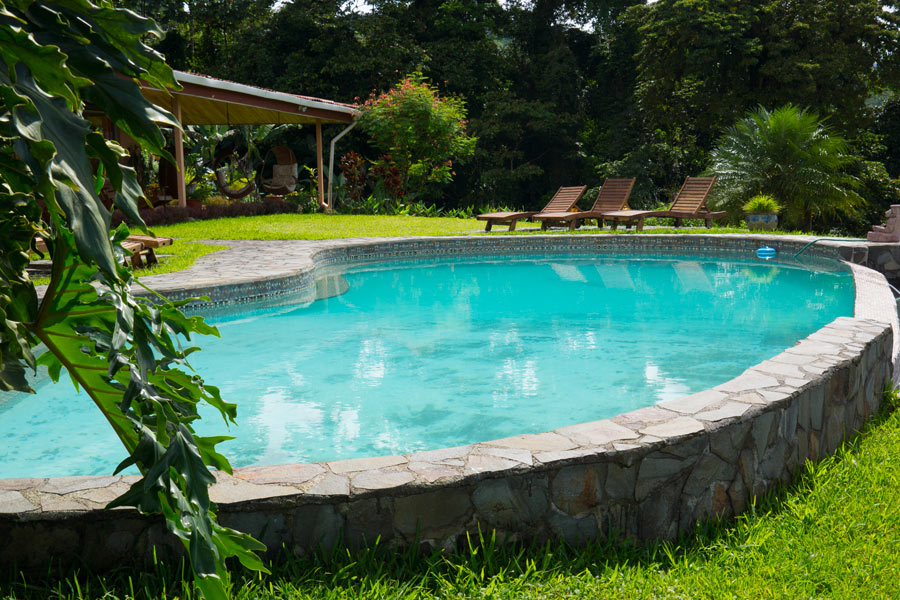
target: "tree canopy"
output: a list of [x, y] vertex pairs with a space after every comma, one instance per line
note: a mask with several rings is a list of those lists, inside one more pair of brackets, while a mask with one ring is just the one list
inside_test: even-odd
[[[176, 66], [279, 90], [351, 101], [390, 89], [404, 74], [419, 71], [445, 95], [462, 97], [467, 104], [469, 133], [479, 140], [473, 159], [461, 167], [440, 200], [445, 206], [494, 204], [536, 207], [558, 186], [579, 182], [596, 184], [605, 176], [635, 176], [640, 179], [632, 204], [649, 206], [667, 197], [684, 176], [697, 174], [708, 166], [710, 152], [723, 132], [757, 106], [773, 109], [788, 104], [818, 113], [868, 159], [885, 163], [896, 178], [895, 128], [875, 98], [891, 98], [898, 87], [898, 15], [894, 0], [850, 0], [841, 2], [761, 0], [734, 2], [726, 0], [528, 0], [374, 0], [364, 12], [336, 0], [294, 2], [189, 0], [158, 3], [148, 11], [161, 18], [168, 38], [159, 46]], [[374, 159], [375, 150], [359, 132], [348, 137], [348, 147]], [[871, 143], [860, 140], [871, 131], [887, 139], [876, 157]], [[146, 1], [120, 0], [138, 11]]]

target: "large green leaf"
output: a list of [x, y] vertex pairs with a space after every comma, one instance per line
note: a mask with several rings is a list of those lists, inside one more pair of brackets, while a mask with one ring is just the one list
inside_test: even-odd
[[65, 368], [73, 382], [91, 396], [129, 451], [136, 447], [137, 439], [130, 421], [117, 407], [122, 393], [107, 377], [108, 364], [105, 358], [94, 350], [94, 342], [83, 332], [89, 328], [110, 329], [116, 321], [116, 309], [111, 306], [98, 306], [98, 295], [91, 283], [95, 272], [79, 261], [71, 235], [64, 230], [59, 232], [55, 245], [52, 281], [46, 292], [37, 318], [31, 327], [32, 333], [46, 345], [49, 350], [38, 359], [38, 363], [48, 366], [52, 375], [58, 373], [60, 367]]
[[117, 207], [121, 209], [130, 222], [146, 230], [146, 227], [138, 209], [138, 199], [143, 197], [143, 191], [138, 183], [136, 174], [133, 168], [119, 164], [120, 155], [113, 150], [103, 136], [96, 132], [91, 132], [86, 137], [89, 155], [99, 160], [116, 193], [113, 201]]
[[69, 187], [63, 185], [59, 187], [56, 198], [66, 214], [67, 219], [76, 233], [75, 240], [80, 254], [90, 258], [103, 270], [109, 272], [115, 272], [115, 261], [112, 250], [108, 242], [108, 234], [110, 223], [110, 215], [93, 193], [93, 188], [87, 188], [80, 193]]
[[64, 10], [79, 10], [82, 14], [87, 13], [92, 27], [97, 35], [91, 38], [109, 42], [109, 47], [119, 50], [124, 53], [141, 73], [124, 72], [131, 77], [140, 74], [141, 78], [155, 86], [162, 88], [177, 87], [177, 83], [170, 68], [166, 65], [163, 56], [144, 42], [148, 36], [162, 40], [163, 33], [156, 23], [131, 11], [121, 10], [103, 6], [97, 7], [83, 0], [74, 0], [64, 5], [58, 5]]
[[84, 97], [88, 101], [103, 107], [108, 117], [135, 139], [147, 140], [152, 152], [165, 158], [171, 159], [170, 154], [164, 149], [165, 141], [156, 124], [161, 124], [179, 128], [180, 125], [172, 114], [146, 100], [135, 85], [112, 72], [94, 76], [95, 84], [84, 91]]
[[55, 46], [38, 44], [30, 33], [21, 28], [21, 21], [0, 5], [0, 22], [7, 27], [0, 27], [0, 54], [8, 65], [24, 64], [41, 81], [44, 88], [48, 93], [65, 98], [72, 108], [80, 108], [80, 101], [71, 86], [91, 84], [89, 80], [77, 77], [71, 72], [66, 64], [66, 56]]
[[[228, 438], [196, 436], [189, 423], [198, 417], [195, 405], [204, 400], [214, 405], [228, 421], [234, 418], [235, 406], [222, 401], [217, 389], [204, 385], [203, 380], [176, 367], [184, 365], [191, 348], [181, 349], [173, 337], [178, 330], [189, 338], [191, 333], [216, 331], [197, 317], [184, 317], [174, 305], [155, 306], [144, 299], [131, 297], [126, 288], [106, 287], [99, 293], [91, 283], [103, 283], [105, 279], [80, 262], [72, 234], [62, 228], [54, 243], [54, 275], [31, 330], [50, 350], [38, 359], [57, 377], [64, 367], [76, 386], [90, 395], [132, 454], [119, 468], [136, 465], [145, 476], [109, 506], [133, 506], [144, 512], [170, 512], [179, 516], [168, 523], [170, 530], [185, 543], [201, 588], [225, 586], [221, 565], [227, 556], [236, 556], [247, 565], [261, 564], [252, 552], [261, 549], [257, 541], [215, 524], [207, 489], [214, 481], [208, 465], [230, 472], [228, 461], [214, 449], [216, 444]], [[113, 239], [121, 240], [128, 232], [120, 228]]]
[[[214, 480], [210, 467], [231, 473], [230, 463], [215, 447], [229, 438], [197, 436], [192, 428], [201, 402], [215, 407], [227, 424], [235, 420], [236, 407], [222, 399], [218, 388], [206, 384], [187, 361], [198, 348], [184, 344], [195, 334], [218, 334], [198, 317], [187, 317], [178, 310], [185, 304], [133, 296], [134, 275], [121, 262], [127, 254], [121, 245], [130, 232], [124, 224], [111, 234], [109, 213], [96, 194], [107, 178], [116, 192], [114, 201], [134, 224], [142, 225], [136, 204], [142, 193], [133, 169], [119, 164], [122, 148], [93, 131], [80, 112], [84, 101], [92, 102], [146, 150], [163, 154], [163, 137], [154, 121], [176, 125], [170, 114], [151, 105], [139, 92], [137, 78], [159, 87], [175, 86], [171, 70], [143, 43], [142, 36], [159, 31], [134, 14], [80, 0], [53, 3], [36, 0], [6, 0], [0, 6], [0, 276], [0, 390], [29, 390], [25, 370], [43, 364], [56, 382], [65, 371], [76, 388], [88, 394], [122, 441], [129, 455], [119, 469], [135, 465], [145, 476], [110, 506], [133, 506], [142, 512], [162, 514], [169, 530], [182, 541], [190, 557], [198, 590], [208, 598], [225, 598], [230, 587], [225, 561], [233, 555], [250, 568], [264, 569], [254, 553], [265, 548], [250, 537], [217, 525], [207, 489]], [[39, 306], [34, 287], [25, 270], [36, 234], [48, 242], [53, 265], [50, 283]], [[48, 349], [36, 362], [30, 349], [41, 341]], [[42, 223], [42, 210], [49, 216], [50, 224]]]
[[[90, 130], [90, 124], [72, 112], [62, 98], [50, 96], [40, 88], [29, 70], [22, 63], [15, 67], [16, 81], [10, 80], [4, 69], [0, 69], [0, 85], [8, 85], [23, 97], [31, 101], [41, 118], [37, 124], [31, 119], [16, 126], [20, 131], [39, 132], [36, 137], [52, 143], [56, 153], [51, 162], [51, 172], [54, 179], [68, 183], [59, 188], [58, 199], [76, 236], [76, 240], [81, 254], [93, 260], [108, 273], [114, 272], [114, 261], [107, 239], [110, 215], [93, 192], [93, 176], [88, 156], [85, 150], [85, 138]], [[14, 111], [12, 120], [17, 123], [22, 115], [32, 112]]]
[[82, 91], [85, 100], [103, 108], [106, 115], [134, 139], [144, 141], [152, 152], [169, 158], [164, 148], [164, 139], [155, 123], [180, 127], [172, 114], [146, 100], [132, 80], [126, 77], [141, 78], [160, 87], [177, 85], [169, 68], [167, 77], [161, 76], [158, 61], [148, 61], [144, 55], [135, 51], [135, 47], [147, 48], [137, 33], [122, 32], [118, 46], [97, 32], [102, 22], [128, 23], [131, 29], [137, 31], [146, 20], [131, 14], [103, 9], [92, 10], [90, 16], [74, 13], [72, 8], [62, 5], [47, 5], [41, 10], [31, 11], [44, 24], [65, 20], [70, 31], [78, 34], [69, 38], [57, 39], [56, 43], [67, 57], [67, 62], [76, 73], [90, 80], [91, 85]]
[[[27, 329], [26, 323], [32, 321], [37, 313], [37, 298], [34, 287], [25, 270], [29, 260], [28, 254], [32, 238], [38, 228], [39, 212], [27, 194], [9, 193], [10, 185], [6, 180], [0, 184], [0, 266], [0, 391], [32, 391], [25, 377], [26, 368], [35, 369], [35, 358], [31, 350], [34, 341]], [[27, 171], [11, 157], [0, 153], [0, 176], [9, 180], [10, 169], [16, 173], [12, 180], [19, 180]]]

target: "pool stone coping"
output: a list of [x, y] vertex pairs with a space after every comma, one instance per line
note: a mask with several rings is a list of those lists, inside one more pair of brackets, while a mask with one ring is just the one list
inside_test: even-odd
[[[572, 542], [616, 529], [631, 538], [672, 538], [704, 517], [742, 513], [751, 497], [789, 479], [806, 458], [815, 460], [831, 453], [880, 406], [881, 391], [895, 361], [896, 306], [882, 276], [864, 267], [850, 265], [856, 284], [855, 317], [841, 317], [771, 359], [750, 368], [736, 378], [702, 392], [602, 420], [458, 447], [401, 455], [300, 464], [235, 468], [233, 477], [217, 471], [210, 497], [218, 504], [221, 523], [258, 535], [272, 548], [286, 547], [301, 553], [320, 543], [372, 541], [377, 534], [389, 542], [409, 543], [415, 539], [446, 548], [463, 532], [490, 527], [509, 537], [561, 537]], [[110, 543], [135, 556], [147, 557], [152, 540], [163, 541], [166, 536], [132, 509], [103, 510], [104, 505], [125, 491], [137, 476], [0, 479], [0, 538], [19, 541], [0, 547], [0, 560], [35, 566], [67, 552], [93, 557], [89, 562], [108, 565]], [[279, 250], [279, 264], [292, 263], [289, 274], [271, 267], [264, 275], [312, 285], [316, 266], [370, 257], [422, 256], [425, 239], [418, 238], [293, 244], [248, 243], [259, 251]], [[641, 240], [621, 245], [653, 251], [700, 251], [701, 236], [678, 236], [692, 243], [671, 245], [671, 236], [519, 236], [487, 239], [491, 248], [500, 240], [547, 240], [498, 244], [503, 251], [539, 252], [549, 246], [569, 252], [585, 247], [578, 239]], [[259, 271], [238, 281], [193, 282], [217, 294], [230, 294], [258, 281]], [[763, 236], [729, 236], [739, 252], [757, 248]], [[28, 542], [37, 532], [60, 531], [41, 552]], [[485, 254], [485, 245], [463, 238], [465, 250]], [[841, 247], [823, 246], [820, 256], [840, 256]], [[459, 238], [439, 238], [441, 249], [450, 251]], [[111, 537], [88, 533], [100, 522]], [[662, 248], [643, 242], [647, 238], [667, 238]], [[782, 246], [784, 252], [804, 241]], [[606, 250], [604, 243], [586, 245]]]

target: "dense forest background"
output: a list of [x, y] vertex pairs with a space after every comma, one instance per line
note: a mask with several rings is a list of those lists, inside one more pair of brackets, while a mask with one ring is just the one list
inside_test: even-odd
[[[859, 232], [880, 219], [886, 206], [900, 201], [900, 51], [899, 2], [874, 0], [665, 0], [649, 3], [637, 0], [376, 0], [361, 6], [339, 0], [122, 0], [118, 3], [157, 20], [168, 34], [157, 46], [172, 67], [277, 90], [356, 103], [395, 84], [406, 74], [419, 70], [445, 94], [465, 98], [470, 133], [479, 139], [474, 157], [456, 167], [455, 181], [430, 200], [442, 206], [537, 206], [560, 185], [599, 184], [605, 176], [638, 177], [632, 208], [654, 207], [668, 200], [685, 176], [699, 174], [708, 168], [710, 153], [723, 131], [759, 105], [771, 109], [790, 103], [827, 118], [827, 126], [850, 141], [852, 151], [863, 159], [852, 168], [869, 207], [861, 215], [816, 223], [816, 229]], [[342, 140], [340, 151], [367, 152], [365, 136], [358, 132]]]

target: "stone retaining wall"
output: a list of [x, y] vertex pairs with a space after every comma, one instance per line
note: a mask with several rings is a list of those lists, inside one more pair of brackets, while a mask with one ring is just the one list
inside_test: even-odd
[[[554, 431], [407, 455], [317, 463], [235, 469], [234, 477], [219, 473], [210, 495], [218, 503], [221, 522], [259, 537], [275, 551], [283, 547], [300, 554], [317, 544], [360, 543], [380, 537], [390, 543], [423, 542], [442, 547], [453, 546], [464, 533], [492, 529], [508, 539], [562, 538], [573, 542], [615, 531], [635, 539], [670, 539], [708, 516], [742, 513], [751, 498], [792, 477], [805, 461], [827, 457], [880, 406], [883, 387], [892, 374], [893, 348], [891, 317], [879, 311], [893, 302], [881, 276], [855, 266], [857, 297], [855, 317], [838, 319], [777, 356], [712, 389], [605, 420], [564, 427]], [[129, 486], [133, 477], [71, 477], [67, 478], [0, 480], [0, 564], [37, 569], [52, 560], [77, 562], [99, 569], [150, 556], [154, 545], [177, 552], [179, 548], [157, 519], [146, 519], [128, 509], [100, 510]], [[321, 262], [363, 258], [373, 246], [360, 243], [357, 248], [335, 246], [319, 249]], [[415, 240], [397, 250], [421, 250]]]
[[844, 249], [841, 253], [846, 260], [875, 270], [883, 274], [889, 283], [895, 287], [900, 289], [900, 244], [874, 243], [867, 243], [863, 247], [849, 248]]
[[[458, 448], [378, 459], [326, 463], [318, 474], [308, 470], [299, 477], [314, 485], [305, 496], [264, 499], [226, 507], [220, 514], [224, 523], [259, 534], [271, 547], [284, 543], [297, 552], [319, 543], [334, 544], [341, 534], [352, 543], [380, 538], [408, 543], [416, 539], [438, 546], [453, 546], [461, 532], [494, 529], [509, 539], [560, 537], [572, 542], [616, 531], [637, 539], [671, 539], [705, 517], [743, 513], [751, 496], [763, 493], [779, 482], [787, 483], [805, 461], [827, 457], [878, 408], [889, 373], [892, 339], [890, 329], [874, 322], [840, 318], [796, 346], [717, 388], [606, 420]], [[270, 485], [281, 479], [276, 467], [241, 469], [236, 478]]]

